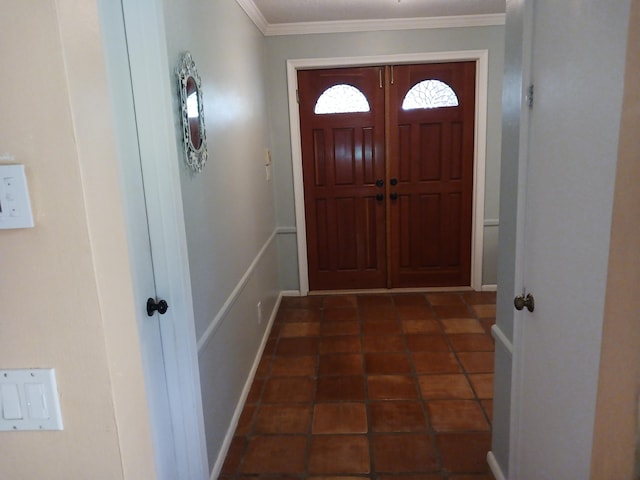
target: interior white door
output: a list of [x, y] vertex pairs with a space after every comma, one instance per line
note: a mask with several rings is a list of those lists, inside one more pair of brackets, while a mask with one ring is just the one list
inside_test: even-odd
[[535, 297], [535, 310], [530, 313], [525, 310], [515, 317], [513, 390], [514, 394], [513, 452], [509, 478], [528, 479], [588, 479], [593, 435], [612, 205], [622, 90], [629, 1], [603, 2], [596, 0], [569, 2], [536, 0], [533, 9], [533, 40], [531, 82], [534, 86], [533, 104], [529, 119], [528, 155], [526, 159], [526, 200], [524, 209], [523, 256], [521, 260], [523, 287]]

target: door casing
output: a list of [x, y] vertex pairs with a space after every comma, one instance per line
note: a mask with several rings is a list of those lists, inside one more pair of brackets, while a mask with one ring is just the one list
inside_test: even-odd
[[297, 69], [304, 69], [375, 65], [471, 61], [476, 61], [476, 93], [474, 147], [474, 171], [471, 270], [471, 289], [482, 290], [482, 261], [484, 233], [484, 209], [488, 84], [488, 50], [466, 50], [464, 51], [436, 52], [376, 56], [294, 59], [287, 60], [287, 74], [292, 162], [295, 206], [299, 281], [300, 295], [306, 295], [309, 291], [308, 268], [302, 163], [302, 152], [300, 132], [300, 119], [297, 100]]

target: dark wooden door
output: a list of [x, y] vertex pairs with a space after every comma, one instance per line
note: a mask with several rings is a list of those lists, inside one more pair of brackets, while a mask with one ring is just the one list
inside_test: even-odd
[[[309, 283], [311, 290], [366, 288], [384, 288], [386, 284], [385, 203], [378, 195], [383, 195], [385, 174], [384, 159], [384, 90], [381, 86], [381, 69], [377, 67], [357, 68], [298, 72], [298, 83], [300, 107]], [[363, 94], [369, 106], [369, 111], [339, 113], [314, 113], [319, 97], [329, 88], [337, 85], [346, 85], [355, 88]]]
[[[470, 286], [472, 228], [475, 95], [475, 62], [392, 66], [393, 83], [389, 84], [388, 178], [390, 189], [389, 212], [389, 248], [390, 282], [393, 287]], [[427, 108], [411, 108], [403, 102], [410, 90], [424, 82], [421, 95], [430, 94], [431, 107]]]
[[[309, 282], [310, 290], [445, 286], [466, 286], [470, 284], [475, 98], [475, 62], [298, 71]], [[359, 91], [367, 106], [347, 106], [351, 112], [323, 113], [322, 102], [336, 86]], [[406, 102], [407, 93], [417, 90], [413, 107]]]

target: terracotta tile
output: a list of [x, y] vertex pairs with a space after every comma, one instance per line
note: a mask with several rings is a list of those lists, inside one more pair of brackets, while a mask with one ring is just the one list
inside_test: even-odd
[[221, 474], [232, 474], [236, 473], [241, 462], [248, 443], [247, 438], [243, 436], [235, 436], [231, 442], [224, 462], [221, 470]]
[[488, 335], [491, 335], [491, 331], [493, 326], [496, 322], [496, 318], [488, 318], [486, 319], [480, 319], [480, 322], [483, 327], [485, 331]]
[[494, 374], [472, 374], [468, 376], [474, 390], [476, 394], [479, 399], [493, 399], [493, 390]]
[[[357, 476], [341, 475], [327, 475], [325, 476], [310, 476], [306, 478], [309, 480], [364, 480], [370, 477]], [[291, 480], [297, 480], [296, 478]]]
[[405, 351], [405, 347], [403, 337], [399, 336], [379, 336], [363, 336], [363, 348], [364, 352], [390, 352]]
[[279, 336], [280, 330], [283, 323], [274, 322], [272, 325], [269, 335], [269, 341], [273, 341], [275, 342]]
[[464, 368], [469, 373], [490, 373], [494, 371], [494, 352], [458, 352], [458, 357]]
[[340, 322], [323, 322], [320, 327], [320, 335], [325, 336], [335, 336], [352, 335], [356, 335], [360, 334], [360, 323], [356, 321], [342, 321]]
[[435, 431], [440, 432], [469, 431], [481, 431], [488, 430], [489, 426], [478, 402], [471, 400], [439, 400], [427, 402], [427, 407], [431, 424]]
[[259, 364], [255, 374], [255, 378], [262, 378], [268, 376], [270, 371], [271, 365], [271, 356], [263, 356]]
[[415, 320], [432, 319], [436, 317], [432, 309], [426, 305], [402, 305], [396, 307], [397, 315], [400, 320]]
[[444, 333], [440, 324], [437, 320], [401, 320], [402, 329], [405, 334], [439, 334]]
[[245, 435], [249, 433], [253, 424], [254, 415], [257, 408], [255, 405], [245, 405], [238, 421], [238, 425], [236, 427], [235, 435]]
[[360, 336], [350, 336], [321, 337], [319, 350], [321, 354], [338, 353], [356, 353], [361, 351], [361, 347]]
[[489, 468], [486, 460], [486, 456], [491, 447], [491, 438], [490, 433], [485, 433], [444, 434], [436, 436], [436, 444], [438, 448], [444, 468], [452, 472], [468, 472], [489, 473]]
[[393, 473], [412, 472], [412, 473], [437, 471], [439, 467], [434, 446], [430, 437], [426, 434], [412, 434], [382, 434], [373, 436], [373, 455], [376, 472], [388, 472]]
[[316, 356], [282, 356], [273, 358], [271, 369], [271, 377], [288, 376], [314, 376], [316, 372], [316, 366], [317, 360]]
[[316, 402], [341, 401], [362, 401], [365, 399], [364, 380], [363, 376], [331, 376], [327, 377], [321, 377], [317, 379]]
[[365, 367], [367, 374], [371, 375], [380, 374], [384, 375], [393, 374], [406, 374], [411, 373], [411, 365], [409, 361], [409, 357], [404, 353], [367, 353], [365, 356]]
[[408, 335], [405, 337], [408, 348], [412, 351], [434, 351], [449, 352], [450, 350], [449, 344], [445, 335]]
[[443, 480], [444, 477], [439, 474], [405, 475], [399, 475], [387, 474], [385, 475], [378, 475], [377, 478], [379, 480]]
[[358, 295], [357, 298], [358, 304], [361, 308], [374, 307], [383, 307], [393, 305], [392, 298], [390, 295]]
[[323, 304], [324, 300], [324, 296], [305, 296], [301, 297], [287, 296], [282, 298], [280, 306], [280, 309], [291, 308], [321, 308]]
[[464, 305], [461, 295], [457, 293], [428, 293], [426, 296], [430, 304], [434, 306], [453, 305]]
[[277, 322], [286, 323], [315, 322], [319, 322], [322, 318], [320, 310], [301, 309], [297, 308], [295, 309], [283, 309], [279, 310], [276, 320]]
[[281, 338], [302, 337], [310, 337], [319, 335], [320, 331], [320, 323], [316, 322], [292, 322], [282, 325], [280, 336]]
[[393, 296], [393, 300], [396, 306], [396, 307], [403, 306], [426, 306], [428, 305], [425, 294], [398, 294]]
[[324, 322], [336, 322], [357, 321], [359, 317], [357, 309], [353, 308], [333, 308], [329, 309], [324, 309]]
[[467, 351], [494, 351], [494, 341], [492, 337], [486, 334], [458, 334], [449, 336], [449, 340], [452, 345], [454, 350], [458, 352]]
[[357, 307], [357, 300], [355, 295], [327, 295], [324, 300], [324, 309], [339, 308], [343, 308], [348, 307], [353, 308]]
[[364, 373], [363, 358], [361, 354], [333, 354], [329, 355], [321, 355], [319, 365], [318, 375], [324, 376], [329, 375], [360, 375]]
[[450, 334], [484, 334], [485, 331], [482, 325], [477, 319], [469, 318], [446, 318], [440, 320], [443, 326], [445, 333]]
[[308, 470], [310, 474], [365, 474], [370, 472], [369, 442], [366, 436], [362, 435], [323, 435], [312, 437], [309, 460]]
[[377, 321], [363, 321], [362, 326], [362, 333], [365, 335], [396, 335], [401, 333], [401, 327], [399, 323], [395, 320], [381, 320]]
[[301, 338], [284, 338], [279, 340], [276, 349], [275, 356], [290, 356], [313, 355], [318, 353], [319, 340], [317, 338], [309, 337], [305, 337]]
[[269, 474], [274, 473], [297, 474], [303, 474], [305, 470], [305, 460], [307, 445], [307, 440], [306, 436], [258, 436], [252, 438], [249, 443], [242, 467], [241, 472], [247, 474]]
[[277, 340], [274, 338], [269, 338], [266, 343], [265, 346], [263, 353], [264, 356], [271, 356], [275, 351], [277, 343]]
[[392, 321], [396, 320], [397, 316], [394, 305], [387, 305], [389, 306], [371, 307], [364, 307], [360, 308], [360, 316], [361, 320], [366, 321]]
[[445, 399], [474, 399], [474, 393], [469, 384], [464, 374], [455, 374], [453, 375], [431, 375], [419, 376], [418, 380], [422, 397], [424, 400]]
[[463, 304], [458, 305], [439, 305], [433, 306], [434, 310], [436, 314], [439, 318], [449, 318], [470, 317], [472, 314], [467, 306]]
[[311, 405], [261, 405], [258, 410], [253, 432], [255, 434], [271, 434], [280, 433], [285, 434], [302, 433], [308, 433], [311, 419]]
[[495, 480], [495, 477], [490, 473], [486, 473], [488, 474], [473, 474], [465, 475], [467, 474], [448, 476], [449, 480]]
[[481, 405], [486, 415], [490, 422], [493, 422], [493, 400], [485, 399], [481, 399], [483, 400], [480, 400]]
[[485, 304], [496, 304], [496, 292], [465, 292], [461, 294], [461, 295], [465, 302], [470, 305]]
[[371, 400], [389, 400], [418, 399], [417, 387], [413, 378], [409, 376], [397, 376], [386, 375], [382, 376], [370, 376], [367, 378], [368, 390], [368, 395]]
[[290, 403], [311, 402], [313, 398], [313, 391], [314, 383], [311, 378], [303, 377], [281, 377], [277, 378], [271, 378], [266, 381], [262, 401], [266, 403]]
[[263, 387], [265, 382], [264, 379], [254, 379], [251, 387], [247, 397], [246, 403], [249, 404], [257, 403], [260, 399]]
[[410, 432], [425, 431], [427, 428], [427, 422], [420, 402], [396, 401], [385, 401], [383, 402], [373, 402], [369, 404], [371, 430], [374, 432]]
[[313, 415], [312, 434], [340, 434], [351, 433], [356, 434], [367, 433], [368, 429], [367, 422], [366, 408], [364, 403], [330, 403], [326, 404], [315, 404]]
[[471, 306], [477, 318], [496, 318], [496, 305], [494, 304], [492, 305], [477, 305]]
[[412, 354], [413, 362], [417, 373], [456, 373], [461, 372], [461, 368], [453, 353], [445, 352], [413, 352]]

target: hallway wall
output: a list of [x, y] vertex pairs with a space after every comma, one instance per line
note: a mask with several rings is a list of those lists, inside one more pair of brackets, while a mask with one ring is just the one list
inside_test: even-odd
[[501, 127], [501, 96], [504, 48], [504, 26], [498, 26], [419, 30], [272, 36], [266, 38], [270, 111], [270, 131], [273, 157], [277, 224], [282, 229], [277, 242], [283, 258], [290, 259], [280, 264], [280, 280], [283, 290], [299, 290], [298, 275], [291, 145], [287, 93], [286, 60], [291, 59], [328, 58], [384, 55], [448, 51], [487, 49], [489, 53], [489, 77], [485, 195], [485, 211], [483, 284], [495, 284], [499, 211], [499, 182]]

